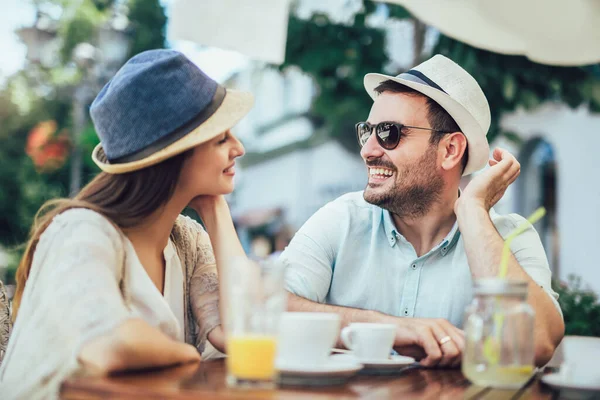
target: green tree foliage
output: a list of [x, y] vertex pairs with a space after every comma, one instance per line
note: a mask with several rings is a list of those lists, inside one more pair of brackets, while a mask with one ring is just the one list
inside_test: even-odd
[[507, 133], [500, 131], [499, 123], [502, 116], [519, 108], [532, 110], [547, 101], [561, 101], [573, 108], [586, 104], [592, 111], [600, 112], [600, 76], [593, 73], [599, 66], [592, 66], [587, 68], [551, 66], [535, 63], [523, 56], [512, 56], [499, 54], [476, 48], [442, 35], [433, 52], [445, 55], [456, 62], [473, 75], [482, 88], [488, 99], [492, 113], [492, 124], [488, 137], [490, 143], [497, 135]]
[[133, 26], [134, 32], [130, 52], [130, 56], [134, 55], [146, 50], [159, 48], [163, 48], [165, 44], [165, 33], [167, 20], [163, 8], [160, 4], [159, 0], [129, 0], [129, 12], [128, 16], [130, 21]]
[[61, 58], [64, 63], [68, 63], [72, 58], [72, 53], [76, 45], [83, 42], [93, 42], [96, 28], [99, 23], [102, 19], [102, 13], [99, 12], [95, 4], [90, 0], [84, 0], [78, 7], [72, 10], [72, 17], [68, 18], [60, 27], [60, 34], [63, 40], [63, 44], [61, 48]]
[[98, 10], [98, 11], [103, 12], [110, 9], [115, 3], [115, 0], [92, 0], [95, 6]]
[[[324, 123], [327, 131], [347, 148], [353, 151], [357, 150], [352, 125], [360, 119], [366, 118], [372, 103], [363, 88], [363, 76], [369, 72], [382, 72], [389, 61], [384, 50], [385, 40], [383, 30], [365, 25], [365, 19], [376, 10], [376, 5], [370, 1], [364, 0], [364, 10], [357, 13], [351, 26], [332, 24], [325, 15], [313, 15], [310, 20], [299, 19], [292, 13], [289, 20], [285, 63], [280, 68], [295, 64], [313, 77], [319, 90], [312, 106], [312, 114]], [[546, 101], [562, 101], [572, 107], [588, 105], [592, 111], [600, 112], [600, 66], [576, 67], [555, 67], [535, 63], [522, 56], [507, 56], [475, 48], [445, 36], [441, 35], [433, 52], [448, 56], [469, 71], [479, 83], [488, 98], [492, 112], [492, 123], [488, 138], [491, 143], [500, 133], [516, 139], [515, 133], [500, 131], [499, 123], [503, 115], [521, 107], [531, 110]], [[407, 10], [397, 5], [387, 5], [388, 18], [392, 20], [413, 18]], [[422, 38], [416, 37], [413, 42], [418, 54], [423, 45]], [[396, 75], [402, 71], [393, 71]]]
[[[64, 9], [58, 22], [58, 34], [62, 41], [60, 52], [60, 65], [49, 69], [36, 65], [27, 65], [24, 70], [9, 78], [0, 92], [0, 159], [2, 163], [0, 170], [0, 246], [11, 249], [25, 241], [35, 214], [44, 202], [52, 198], [63, 197], [68, 194], [70, 165], [69, 161], [58, 170], [45, 173], [38, 171], [25, 151], [28, 136], [32, 128], [42, 121], [55, 120], [59, 129], [72, 130], [72, 94], [83, 75], [73, 71], [71, 60], [73, 48], [80, 42], [94, 42], [95, 33], [100, 24], [104, 23], [112, 12], [111, 8], [116, 2], [112, 0], [85, 0], [75, 3], [68, 0], [35, 0], [35, 5], [41, 10], [59, 6]], [[166, 18], [158, 0], [130, 0], [128, 16], [135, 30], [132, 36], [132, 54], [149, 49], [164, 47]], [[98, 139], [91, 123], [82, 135], [81, 145], [84, 153], [84, 183], [88, 181], [99, 171], [89, 156]], [[18, 263], [18, 255], [13, 260]], [[9, 277], [14, 274], [9, 270]]]
[[331, 135], [349, 150], [356, 152], [358, 148], [352, 126], [359, 120], [366, 118], [372, 103], [363, 86], [363, 77], [367, 72], [382, 71], [388, 60], [384, 50], [385, 39], [383, 30], [365, 26], [365, 18], [375, 10], [375, 3], [365, 0], [364, 9], [354, 16], [354, 23], [350, 25], [336, 24], [331, 23], [327, 16], [322, 14], [315, 14], [308, 21], [298, 18], [292, 14], [289, 19], [285, 63], [280, 67], [283, 69], [291, 65], [296, 65], [313, 77], [319, 89], [319, 93], [313, 102], [312, 111], [317, 120], [326, 124]]
[[38, 122], [51, 119], [56, 120], [60, 128], [67, 125], [69, 121], [70, 105], [63, 101], [51, 100], [40, 98], [34, 101], [28, 113], [22, 114], [12, 100], [12, 87], [10, 86], [0, 94], [0, 158], [3, 162], [0, 172], [0, 243], [5, 246], [14, 246], [20, 243], [25, 239], [34, 216], [41, 204], [51, 198], [66, 195], [66, 183], [68, 179], [68, 167], [66, 166], [49, 174], [40, 175], [36, 170], [31, 159], [24, 152], [28, 135], [30, 131]]

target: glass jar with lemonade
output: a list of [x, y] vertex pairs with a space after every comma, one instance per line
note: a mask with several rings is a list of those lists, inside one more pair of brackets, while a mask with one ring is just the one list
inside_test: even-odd
[[222, 299], [225, 319], [227, 357], [227, 382], [229, 386], [268, 388], [274, 386], [277, 378], [275, 364], [280, 316], [285, 311], [287, 298], [284, 288], [284, 267], [273, 261], [254, 262], [243, 257], [233, 259], [225, 264], [222, 278], [226, 297]]
[[475, 280], [474, 285], [474, 299], [466, 311], [465, 320], [465, 347], [462, 364], [462, 372], [472, 383], [481, 386], [500, 388], [519, 388], [530, 379], [534, 371], [534, 311], [527, 302], [527, 282], [495, 278]]

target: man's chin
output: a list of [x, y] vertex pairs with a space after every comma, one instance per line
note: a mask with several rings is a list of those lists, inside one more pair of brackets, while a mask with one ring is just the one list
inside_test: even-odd
[[368, 185], [367, 186], [363, 193], [363, 197], [366, 202], [375, 205], [381, 205], [382, 195], [381, 193], [377, 193], [378, 191]]

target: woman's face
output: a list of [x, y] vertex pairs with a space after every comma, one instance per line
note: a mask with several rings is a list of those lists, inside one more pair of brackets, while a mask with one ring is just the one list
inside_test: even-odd
[[228, 130], [213, 139], [194, 148], [191, 154], [184, 162], [180, 177], [178, 184], [178, 189], [192, 197], [203, 195], [219, 195], [231, 193], [234, 188], [235, 158], [244, 155], [244, 148], [240, 141]]

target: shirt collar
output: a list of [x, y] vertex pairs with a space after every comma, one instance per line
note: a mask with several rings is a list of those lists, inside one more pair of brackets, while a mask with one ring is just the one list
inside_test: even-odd
[[[398, 240], [408, 243], [408, 241], [397, 230], [389, 211], [381, 208], [384, 229], [388, 242], [391, 247], [395, 246]], [[451, 230], [441, 242], [430, 251], [440, 250], [442, 256], [445, 256], [456, 244], [460, 236], [460, 232], [458, 228], [458, 223], [456, 220]]]

